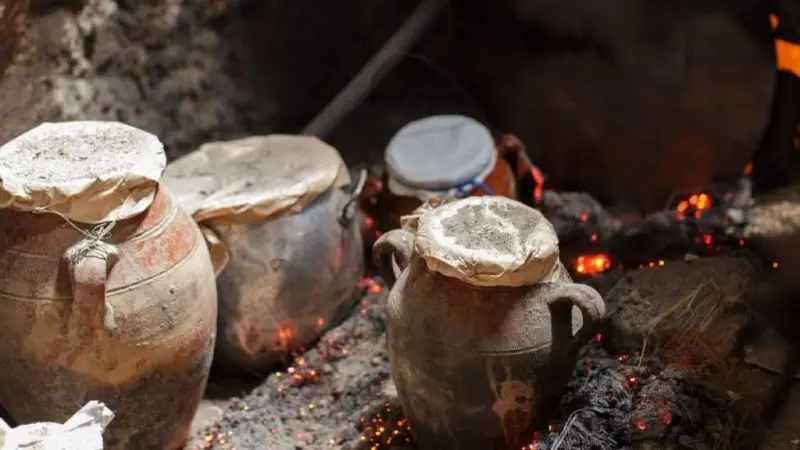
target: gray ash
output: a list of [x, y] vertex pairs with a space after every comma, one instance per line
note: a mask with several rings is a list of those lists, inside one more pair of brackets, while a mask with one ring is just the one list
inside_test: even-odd
[[721, 253], [743, 246], [741, 237], [751, 199], [751, 184], [749, 178], [745, 177], [735, 183], [710, 186], [689, 191], [676, 193], [668, 200], [663, 210], [645, 214], [632, 211], [604, 207], [588, 194], [580, 193], [545, 191], [539, 206], [544, 214], [553, 224], [559, 237], [562, 257], [569, 268], [574, 268], [570, 261], [580, 255], [603, 254], [608, 255], [614, 267], [635, 268], [661, 260], [682, 259], [688, 254], [707, 256]]
[[[361, 304], [347, 320], [327, 333], [315, 348], [297, 357], [290, 367], [270, 376], [247, 396], [233, 400], [222, 419], [202, 432], [188, 449], [225, 449], [254, 450], [269, 449], [412, 450], [416, 448], [389, 376], [389, 364], [385, 344], [385, 288], [374, 282], [367, 284]], [[724, 417], [722, 403], [711, 397], [694, 376], [668, 366], [656, 358], [623, 357], [611, 356], [594, 340], [584, 348], [573, 375], [548, 430], [534, 436], [531, 447], [540, 450], [568, 449], [595, 450], [634, 449], [640, 441], [659, 442], [679, 449], [714, 448], [714, 437], [707, 429]]]
[[640, 362], [638, 357], [612, 357], [598, 343], [592, 343], [585, 348], [559, 406], [559, 415], [549, 433], [535, 440], [535, 448], [542, 450], [558, 449], [613, 450], [638, 448], [642, 441], [658, 442], [660, 446], [667, 448], [715, 448], [714, 436], [709, 431], [719, 418], [724, 416], [722, 401], [712, 397], [692, 375], [666, 365], [657, 358], [646, 358]]

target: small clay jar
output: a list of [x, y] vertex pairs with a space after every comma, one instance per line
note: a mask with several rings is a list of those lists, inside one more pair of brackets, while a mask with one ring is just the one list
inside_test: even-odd
[[519, 449], [531, 442], [532, 430], [550, 415], [573, 370], [579, 349], [587, 342], [605, 311], [601, 296], [590, 287], [573, 283], [558, 259], [558, 241], [551, 225], [539, 212], [516, 201], [500, 197], [473, 197], [448, 203], [421, 214], [408, 228], [385, 233], [375, 244], [374, 253], [393, 285], [388, 300], [388, 345], [393, 379], [419, 449], [426, 450]]
[[412, 122], [400, 129], [388, 144], [385, 154], [386, 172], [380, 176], [374, 176], [369, 179], [361, 197], [361, 207], [375, 222], [379, 230], [384, 231], [400, 227], [400, 217], [411, 213], [425, 201], [434, 198], [492, 195], [503, 196], [516, 199], [520, 194], [530, 194], [530, 189], [520, 189], [518, 182], [533, 167], [527, 159], [522, 143], [512, 136], [503, 136], [495, 142], [490, 132], [484, 125], [468, 117], [453, 115], [429, 117]]
[[102, 401], [116, 416], [103, 434], [106, 450], [144, 449], [181, 450], [206, 385], [214, 348], [217, 308], [214, 271], [204, 240], [195, 222], [176, 205], [169, 193], [159, 187], [158, 181], [167, 159], [156, 136], [117, 122], [70, 122], [41, 125], [0, 147], [0, 299], [0, 365], [0, 400], [17, 423], [63, 422], [88, 401]]

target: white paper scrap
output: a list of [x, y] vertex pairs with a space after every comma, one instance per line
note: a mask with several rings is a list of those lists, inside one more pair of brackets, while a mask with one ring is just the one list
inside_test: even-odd
[[102, 432], [115, 416], [102, 402], [90, 401], [63, 424], [44, 422], [27, 424], [12, 429], [0, 419], [0, 450], [103, 450], [103, 443]]

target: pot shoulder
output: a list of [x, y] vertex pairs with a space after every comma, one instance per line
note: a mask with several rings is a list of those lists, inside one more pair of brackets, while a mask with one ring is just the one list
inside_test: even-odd
[[[543, 300], [532, 295], [530, 287], [503, 288], [499, 287], [475, 287], [458, 280], [429, 272], [420, 258], [414, 258], [398, 279], [390, 294], [389, 300], [388, 317], [392, 340], [403, 341], [411, 345], [426, 345], [448, 350], [493, 355], [533, 353], [549, 353], [552, 342], [554, 320], [559, 321], [558, 326], [571, 326], [561, 317], [554, 318], [549, 307]], [[582, 325], [582, 316], [574, 307], [570, 315], [573, 334], [579, 331]]]

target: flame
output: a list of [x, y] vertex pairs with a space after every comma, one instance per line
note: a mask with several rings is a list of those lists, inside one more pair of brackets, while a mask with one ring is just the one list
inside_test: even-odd
[[[800, 76], [800, 45], [781, 39], [775, 38], [775, 45], [777, 65], [778, 70], [792, 73], [797, 76]], [[779, 24], [779, 20], [777, 16], [771, 14], [770, 18], [773, 30], [776, 30]]]
[[596, 255], [585, 255], [577, 257], [575, 269], [577, 273], [585, 275], [592, 275], [603, 272], [611, 267], [611, 260], [606, 254], [598, 254]]

